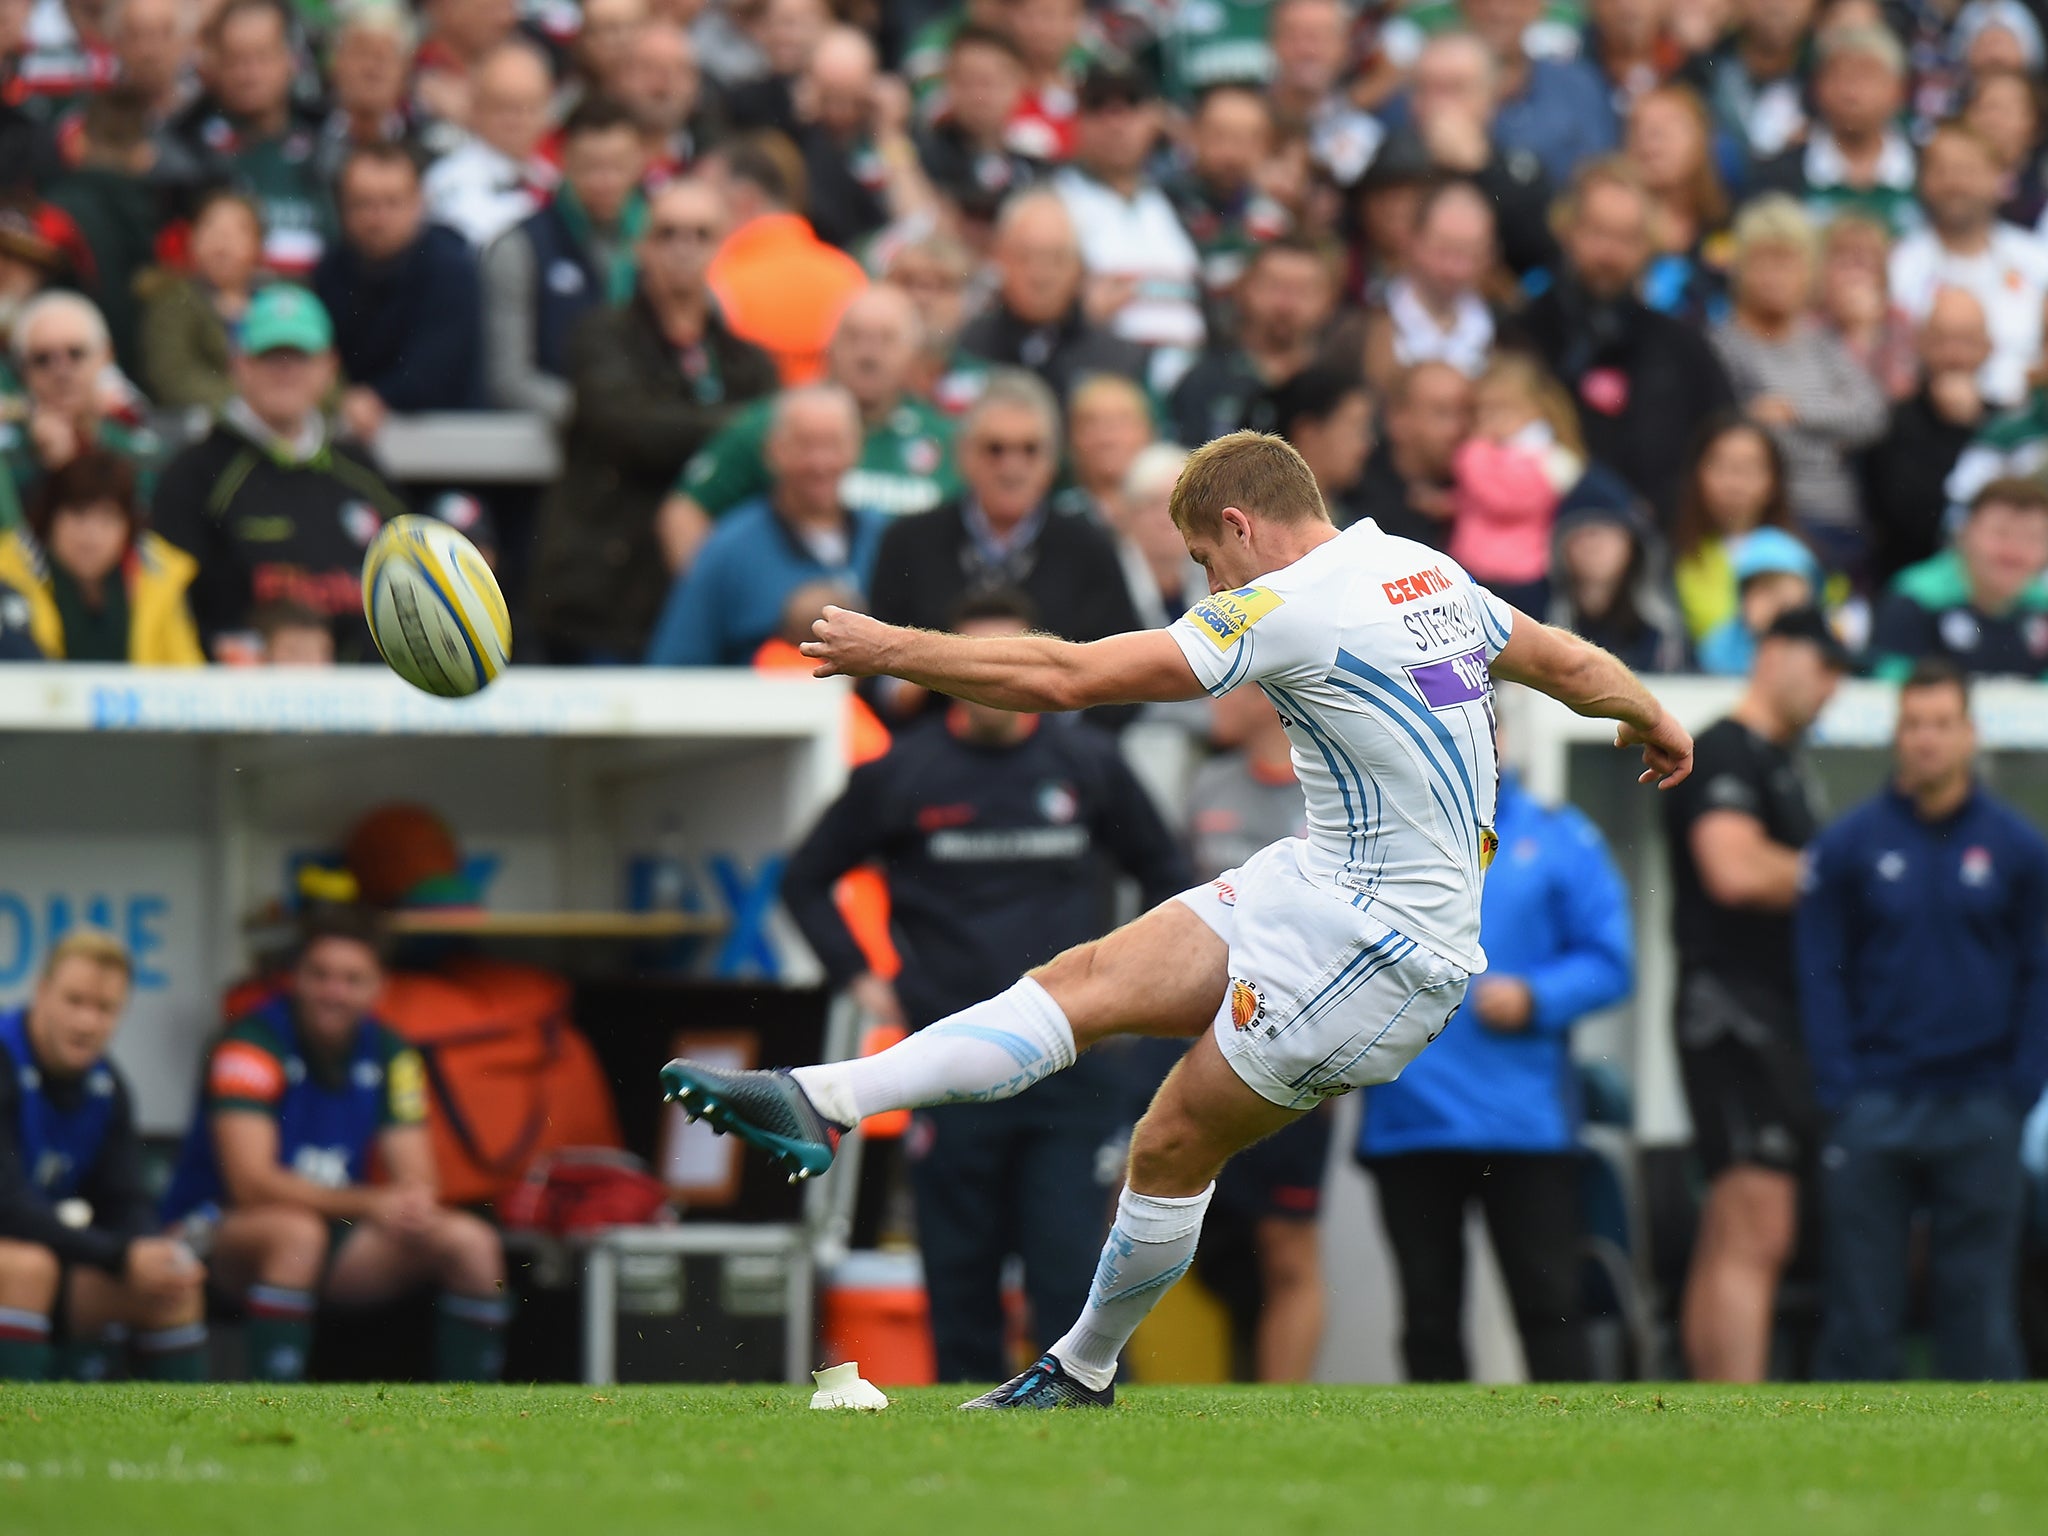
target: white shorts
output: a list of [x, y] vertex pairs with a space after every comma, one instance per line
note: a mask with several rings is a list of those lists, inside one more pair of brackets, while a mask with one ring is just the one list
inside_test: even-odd
[[1357, 1087], [1390, 1082], [1443, 1028], [1462, 1001], [1469, 973], [1360, 910], [1365, 898], [1309, 879], [1302, 870], [1303, 839], [1286, 839], [1264, 848], [1247, 863], [1179, 896], [1228, 945], [1230, 982], [1213, 1028], [1223, 1056], [1243, 1081], [1261, 1096], [1285, 1108], [1304, 1108]]

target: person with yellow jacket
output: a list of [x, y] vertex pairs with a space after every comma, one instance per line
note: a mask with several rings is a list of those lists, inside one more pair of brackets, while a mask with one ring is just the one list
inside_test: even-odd
[[29, 631], [47, 659], [169, 666], [203, 664], [205, 659], [185, 596], [198, 570], [192, 557], [141, 527], [134, 465], [104, 448], [87, 448], [39, 482], [31, 496], [26, 525], [0, 534], [0, 584], [16, 589], [29, 604]]

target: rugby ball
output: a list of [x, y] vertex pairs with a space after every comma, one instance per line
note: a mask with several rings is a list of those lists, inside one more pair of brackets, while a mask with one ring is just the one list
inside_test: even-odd
[[461, 532], [431, 517], [403, 514], [382, 528], [367, 549], [362, 576], [364, 611], [374, 643], [389, 668], [421, 690], [442, 697], [461, 697], [477, 693], [503, 671], [509, 660], [511, 637], [508, 610], [492, 572], [475, 546]]

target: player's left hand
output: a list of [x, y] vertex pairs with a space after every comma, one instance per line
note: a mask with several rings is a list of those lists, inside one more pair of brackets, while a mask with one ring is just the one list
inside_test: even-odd
[[1646, 769], [1639, 776], [1638, 783], [1655, 782], [1660, 789], [1672, 788], [1690, 775], [1693, 761], [1693, 742], [1689, 733], [1666, 711], [1661, 714], [1651, 730], [1644, 732], [1625, 722], [1618, 726], [1614, 745], [1622, 749], [1641, 746]]
[[813, 675], [820, 678], [838, 675], [853, 677], [873, 676], [886, 671], [885, 656], [887, 644], [896, 629], [863, 613], [828, 604], [812, 626], [814, 638], [799, 647], [805, 656], [818, 662]]
[[1533, 995], [1525, 979], [1511, 976], [1487, 976], [1479, 979], [1474, 985], [1472, 999], [1474, 1009], [1481, 1022], [1490, 1028], [1507, 1034], [1528, 1028], [1533, 1016]]

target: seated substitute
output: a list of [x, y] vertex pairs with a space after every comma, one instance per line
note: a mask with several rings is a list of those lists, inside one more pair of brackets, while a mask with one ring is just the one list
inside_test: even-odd
[[374, 1305], [428, 1282], [440, 1289], [433, 1368], [441, 1380], [495, 1379], [502, 1370], [501, 1335], [508, 1314], [500, 1239], [485, 1221], [439, 1204], [427, 1124], [424, 1063], [373, 1011], [385, 980], [378, 930], [372, 918], [354, 909], [331, 909], [309, 917], [285, 990], [230, 1026], [209, 1055], [198, 1108], [164, 1204], [166, 1218], [211, 1220], [213, 1265], [224, 1287], [247, 1298], [251, 1368], [260, 1380], [287, 1381], [304, 1377], [316, 1301], [346, 1308]]
[[92, 1346], [127, 1337], [134, 1374], [162, 1380], [201, 1380], [206, 1372], [205, 1269], [183, 1241], [158, 1236], [125, 1080], [105, 1054], [125, 1007], [131, 978], [130, 955], [115, 938], [97, 930], [77, 928], [54, 944], [27, 1006], [0, 1014], [0, 1380], [39, 1380], [49, 1372], [53, 1331]]

